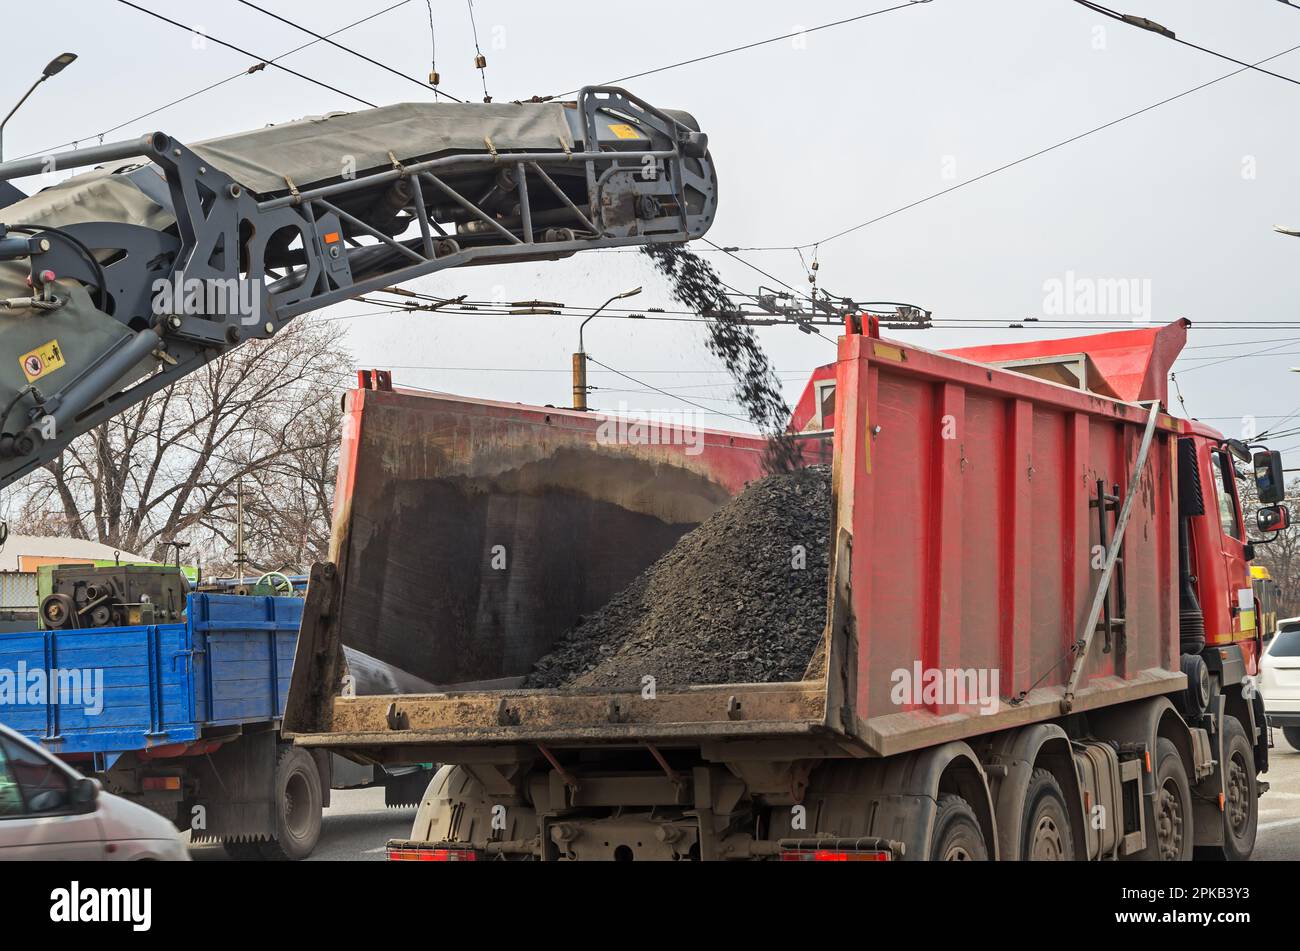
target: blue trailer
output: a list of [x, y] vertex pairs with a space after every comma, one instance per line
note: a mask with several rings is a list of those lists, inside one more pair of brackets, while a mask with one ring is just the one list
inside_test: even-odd
[[416, 773], [395, 775], [283, 742], [279, 732], [304, 602], [300, 598], [189, 593], [183, 622], [0, 633], [0, 720], [101, 781], [108, 790], [153, 808], [192, 832], [193, 841], [220, 841], [235, 858], [304, 858], [315, 847], [331, 789], [382, 782], [390, 805], [417, 801], [427, 777]]

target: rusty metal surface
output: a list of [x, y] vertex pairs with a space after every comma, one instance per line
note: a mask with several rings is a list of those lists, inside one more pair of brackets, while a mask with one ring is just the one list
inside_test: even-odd
[[683, 445], [617, 443], [602, 437], [603, 417], [592, 414], [405, 393], [358, 390], [351, 395], [336, 499], [336, 557], [342, 573], [342, 642], [436, 684], [449, 684], [523, 675], [579, 617], [599, 608], [690, 529], [761, 471], [762, 439], [704, 431], [698, 455]]
[[342, 653], [337, 638], [338, 599], [340, 595], [336, 566], [332, 563], [317, 563], [312, 567], [305, 599], [281, 729], [287, 737], [300, 732], [315, 732], [330, 729], [333, 695], [337, 688], [342, 668]]
[[[748, 729], [756, 723], [821, 723], [824, 719], [824, 689], [820, 681], [789, 684], [756, 684], [688, 689], [680, 692], [661, 692], [651, 700], [634, 691], [616, 693], [594, 690], [494, 692], [336, 698], [333, 703], [332, 728], [335, 732], [359, 734], [386, 734], [391, 741], [396, 734], [433, 735], [440, 731], [461, 732], [486, 728], [515, 743], [545, 732], [573, 730], [574, 735], [592, 736], [666, 725], [692, 724], [702, 728], [710, 724]], [[393, 730], [392, 722], [401, 723], [401, 729]]]
[[[924, 709], [907, 710], [876, 717], [861, 724], [858, 733], [865, 746], [875, 755], [886, 756], [948, 742], [1053, 719], [1059, 715], [1064, 688], [1060, 685], [1032, 690], [1022, 703], [1015, 705], [1001, 704], [996, 712], [985, 715], [958, 714], [940, 715]], [[1073, 711], [1080, 713], [1119, 703], [1142, 699], [1184, 689], [1187, 681], [1182, 674], [1153, 668], [1128, 679], [1113, 677], [1096, 678], [1084, 689], [1074, 695]]]

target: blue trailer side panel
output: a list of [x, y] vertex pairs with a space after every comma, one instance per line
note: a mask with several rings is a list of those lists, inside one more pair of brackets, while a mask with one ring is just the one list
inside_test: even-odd
[[186, 623], [98, 629], [0, 634], [0, 720], [59, 754], [116, 753], [198, 740], [207, 727], [278, 720], [282, 715], [302, 608], [301, 599], [192, 594], [188, 598]]
[[208, 725], [224, 725], [281, 718], [283, 712], [304, 602], [297, 598], [220, 595], [191, 595], [188, 619], [196, 643], [195, 684], [198, 718]]

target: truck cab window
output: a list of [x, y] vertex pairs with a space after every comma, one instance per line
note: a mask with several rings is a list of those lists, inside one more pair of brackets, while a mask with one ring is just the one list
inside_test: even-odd
[[1237, 515], [1235, 481], [1231, 459], [1224, 452], [1214, 448], [1210, 453], [1220, 520], [1223, 534], [1239, 541], [1243, 538]]

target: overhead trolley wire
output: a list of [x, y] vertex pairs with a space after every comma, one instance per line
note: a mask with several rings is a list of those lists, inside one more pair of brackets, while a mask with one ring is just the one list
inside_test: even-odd
[[286, 66], [271, 59], [267, 59], [240, 47], [141, 6], [127, 0], [115, 0], [117, 2], [189, 33], [202, 35], [206, 39], [259, 61], [265, 64], [370, 107], [375, 108], [376, 104]]
[[[825, 30], [849, 24], [875, 16], [931, 2], [931, 0], [912, 0], [903, 3], [807, 28], [739, 46], [714, 52], [674, 63], [609, 80], [603, 85], [611, 85], [714, 59], [720, 57]], [[552, 95], [544, 98], [548, 100], [560, 98], [579, 92], [579, 88]]]
[[[425, 91], [433, 90], [438, 91], [435, 87], [356, 50], [339, 43], [296, 22], [264, 8], [248, 0], [236, 0], [241, 4], [264, 14], [276, 20], [310, 35], [323, 42], [381, 68], [390, 73], [415, 84]], [[464, 101], [443, 91], [442, 94], [457, 102]]]
[[1300, 86], [1300, 80], [1292, 77], [1261, 68], [1256, 64], [1250, 63], [1197, 44], [1177, 36], [1172, 30], [1145, 18], [1119, 12], [1102, 6], [1090, 0], [1072, 0], [1077, 4], [1108, 17], [1162, 37], [1187, 47], [1281, 80]]
[[483, 87], [484, 102], [488, 104], [492, 101], [486, 86], [486, 59], [482, 53], [479, 43], [473, 0], [467, 0], [467, 7], [472, 30], [476, 53], [475, 60], [475, 66], [479, 69]]
[[[259, 62], [248, 68], [156, 107], [150, 110], [102, 131], [28, 153], [18, 158], [26, 158], [50, 153], [66, 146], [76, 147], [81, 142], [97, 138], [101, 141], [108, 135], [240, 78], [260, 72], [265, 64], [281, 59], [317, 44], [320, 40], [313, 40], [278, 55], [271, 60]], [[399, 0], [394, 3], [337, 29], [326, 35], [331, 37], [349, 30], [412, 2], [412, 0]]]

